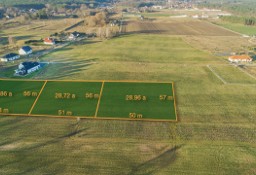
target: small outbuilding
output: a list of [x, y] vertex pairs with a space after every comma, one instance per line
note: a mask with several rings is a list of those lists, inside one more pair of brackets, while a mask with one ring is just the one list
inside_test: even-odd
[[6, 62], [15, 60], [20, 58], [20, 55], [19, 55], [15, 53], [10, 53], [8, 54], [3, 56], [1, 59], [2, 62]]
[[251, 62], [254, 60], [248, 55], [235, 55], [231, 56], [227, 59], [231, 62], [236, 62], [234, 63], [243, 62]]
[[29, 74], [38, 70], [41, 68], [40, 64], [37, 62], [24, 62], [20, 63], [17, 70], [15, 70], [15, 73], [20, 75], [24, 75]]
[[28, 55], [32, 53], [33, 52], [31, 47], [29, 46], [23, 46], [23, 47], [19, 49], [19, 54], [22, 55]]

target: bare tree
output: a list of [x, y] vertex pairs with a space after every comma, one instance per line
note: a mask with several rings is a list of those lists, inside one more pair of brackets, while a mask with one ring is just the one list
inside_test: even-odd
[[102, 27], [106, 26], [107, 22], [108, 22], [108, 18], [106, 13], [105, 12], [102, 12], [98, 13], [94, 16], [90, 16], [86, 18], [86, 24], [91, 27], [95, 27], [98, 26]]

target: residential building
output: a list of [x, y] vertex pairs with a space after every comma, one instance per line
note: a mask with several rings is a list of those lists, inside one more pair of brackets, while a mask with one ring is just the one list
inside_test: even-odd
[[22, 55], [28, 55], [32, 53], [33, 52], [31, 47], [29, 46], [23, 46], [23, 47], [19, 49], [19, 54]]
[[254, 60], [248, 55], [235, 55], [231, 56], [227, 59], [231, 62], [237, 62], [235, 63], [242, 62], [251, 62]]
[[20, 58], [20, 55], [19, 55], [15, 53], [10, 53], [8, 54], [3, 56], [1, 59], [2, 62], [6, 62], [15, 60]]
[[20, 75], [24, 75], [29, 74], [38, 70], [41, 68], [40, 64], [37, 62], [24, 62], [20, 63], [17, 70], [15, 70], [15, 73]]

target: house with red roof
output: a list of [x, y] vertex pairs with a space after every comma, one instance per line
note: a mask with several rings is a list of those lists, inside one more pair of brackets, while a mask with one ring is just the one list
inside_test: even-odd
[[44, 44], [51, 45], [55, 45], [56, 43], [55, 39], [53, 38], [48, 37], [44, 39]]
[[231, 62], [236, 62], [234, 63], [243, 62], [251, 62], [254, 60], [248, 55], [235, 55], [231, 56], [227, 59]]

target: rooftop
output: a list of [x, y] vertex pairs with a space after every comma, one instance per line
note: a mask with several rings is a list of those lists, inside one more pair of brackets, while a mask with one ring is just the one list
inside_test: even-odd
[[229, 59], [238, 60], [252, 60], [252, 58], [248, 55], [233, 55], [235, 56], [230, 56]]
[[52, 38], [48, 38], [50, 37], [46, 38], [43, 40], [46, 42], [52, 42], [56, 41]]
[[25, 62], [21, 63], [24, 67], [26, 70], [30, 69], [39, 65], [41, 65], [37, 62]]
[[3, 56], [3, 58], [8, 58], [6, 59], [18, 56], [18, 54], [14, 53], [8, 53], [10, 54], [5, 54], [7, 55]]
[[33, 49], [29, 46], [23, 46], [21, 49], [27, 52]]

